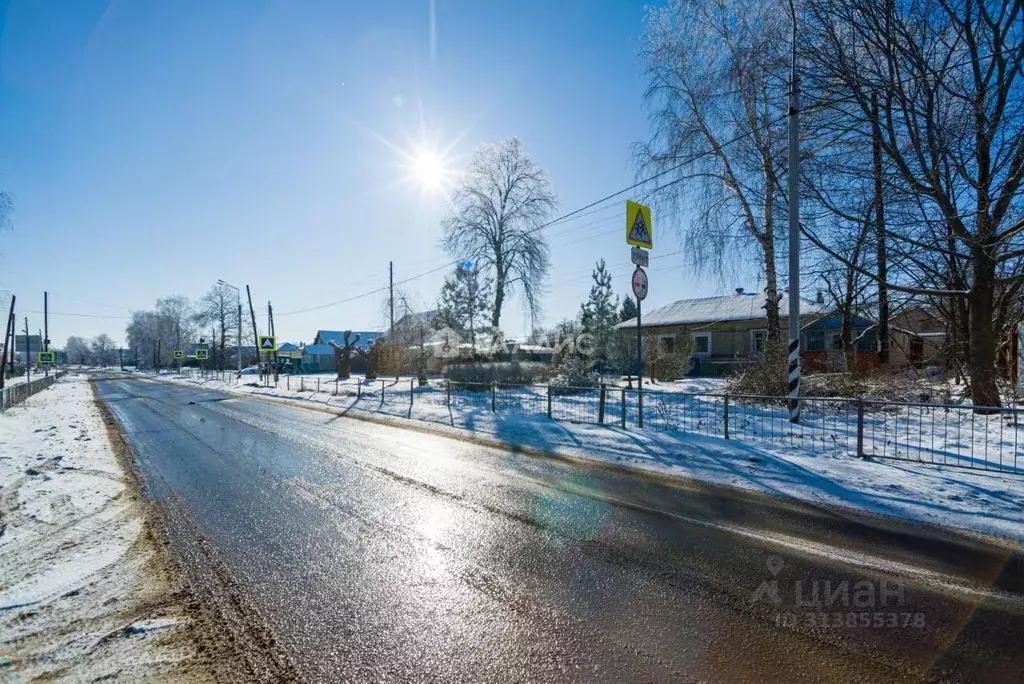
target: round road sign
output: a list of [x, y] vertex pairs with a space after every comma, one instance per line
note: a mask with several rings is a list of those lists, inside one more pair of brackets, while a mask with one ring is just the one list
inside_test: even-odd
[[632, 289], [634, 294], [638, 300], [643, 301], [646, 297], [648, 293], [649, 285], [646, 272], [638, 266], [632, 274]]

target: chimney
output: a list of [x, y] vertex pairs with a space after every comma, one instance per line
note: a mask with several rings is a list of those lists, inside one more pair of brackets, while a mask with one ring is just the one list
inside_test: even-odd
[[822, 290], [818, 290], [816, 294], [816, 303], [820, 305], [824, 305], [824, 299]]
[[735, 290], [736, 295], [743, 295], [744, 293], [744, 288], [740, 287], [736, 287]]

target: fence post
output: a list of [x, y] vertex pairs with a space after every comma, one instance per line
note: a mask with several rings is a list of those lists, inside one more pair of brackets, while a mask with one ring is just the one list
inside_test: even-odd
[[380, 407], [382, 407], [384, 402], [385, 382], [382, 378], [381, 383], [381, 394]]
[[446, 406], [450, 407], [451, 403], [451, 380], [446, 381]]
[[496, 382], [492, 380], [491, 389], [491, 408], [492, 412], [496, 412]]
[[644, 428], [643, 417], [643, 397], [642, 386], [639, 384], [642, 383], [642, 375], [640, 375], [639, 379], [637, 396], [638, 400], [638, 428]]
[[336, 376], [335, 383], [335, 390], [334, 394], [336, 397], [339, 393], [339, 380]]
[[300, 391], [304, 391], [305, 390], [304, 385], [304, 376], [300, 376]]
[[286, 385], [288, 390], [290, 391], [290, 374], [286, 376]]
[[316, 392], [319, 394], [321, 390], [320, 385], [320, 379], [318, 376], [317, 381], [317, 387]]
[[621, 391], [621, 426], [624, 430], [626, 427], [626, 416], [627, 412], [626, 407], [626, 390], [624, 387]]
[[857, 457], [864, 457], [864, 398], [859, 398], [857, 402]]
[[725, 393], [724, 398], [724, 439], [729, 440], [729, 395]]
[[605, 412], [606, 392], [606, 388], [604, 383], [602, 382], [600, 386], [599, 395], [599, 412], [598, 423], [603, 425], [604, 421]]
[[411, 377], [410, 380], [410, 407], [414, 406], [413, 405], [414, 397], [414, 381]]
[[547, 415], [548, 419], [552, 419], [552, 392], [549, 384], [547, 387]]
[[356, 401], [358, 402], [360, 400], [361, 396], [361, 387], [362, 381], [357, 381], [357, 397]]

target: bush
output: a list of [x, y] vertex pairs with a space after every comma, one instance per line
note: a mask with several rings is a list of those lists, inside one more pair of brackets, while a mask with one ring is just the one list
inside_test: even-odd
[[573, 393], [574, 388], [597, 388], [600, 384], [600, 375], [592, 370], [592, 362], [579, 358], [566, 356], [556, 369], [557, 375], [549, 381], [549, 385], [554, 393], [563, 394]]
[[788, 396], [788, 351], [786, 342], [768, 342], [764, 353], [760, 358], [750, 357], [738, 365], [729, 383], [728, 392], [738, 394], [769, 396]]
[[494, 383], [511, 385], [516, 384], [532, 384], [545, 381], [550, 375], [551, 369], [549, 365], [537, 362], [514, 362], [468, 363], [452, 364], [445, 367], [443, 377], [451, 382], [464, 383], [478, 383], [489, 384]]
[[647, 375], [657, 382], [669, 382], [688, 376], [690, 365], [690, 360], [693, 350], [692, 342], [688, 337], [681, 335], [676, 336], [674, 342], [674, 351], [668, 352], [662, 350], [659, 338], [655, 335], [648, 333], [644, 340], [645, 370]]

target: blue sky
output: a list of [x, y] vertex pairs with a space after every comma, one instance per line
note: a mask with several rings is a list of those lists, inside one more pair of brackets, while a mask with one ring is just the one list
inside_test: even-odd
[[[644, 13], [643, 2], [437, 0], [432, 43], [430, 0], [365, 2], [270, 0], [215, 1], [67, 0], [42, 3], [17, 0], [0, 5], [0, 187], [14, 195], [13, 230], [0, 233], [0, 289], [17, 293], [20, 311], [42, 310], [42, 291], [50, 290], [51, 336], [57, 345], [73, 334], [90, 337], [105, 331], [120, 342], [130, 310], [152, 307], [156, 297], [176, 293], [196, 299], [219, 278], [237, 285], [251, 284], [259, 312], [272, 299], [279, 337], [310, 342], [317, 328], [377, 329], [382, 323], [382, 294], [305, 313], [288, 313], [334, 302], [386, 285], [389, 258], [399, 281], [451, 261], [436, 247], [446, 201], [409, 181], [401, 152], [437, 139], [457, 166], [481, 143], [519, 136], [537, 163], [548, 171], [563, 214], [628, 185], [635, 180], [628, 150], [648, 129], [641, 99], [644, 83], [636, 54]], [[628, 249], [623, 240], [624, 201], [549, 230], [553, 267], [548, 283], [545, 323], [575, 315], [590, 289], [589, 271], [600, 256], [613, 265], [617, 293], [629, 291]], [[716, 284], [692, 280], [678, 255], [652, 263], [650, 305], [717, 291]], [[432, 305], [444, 274], [440, 272], [405, 285], [423, 307]], [[679, 249], [670, 225], [655, 218], [657, 244], [652, 257]], [[520, 301], [511, 301], [502, 326], [515, 335], [529, 331]], [[42, 325], [41, 315], [28, 312], [32, 330]]]

